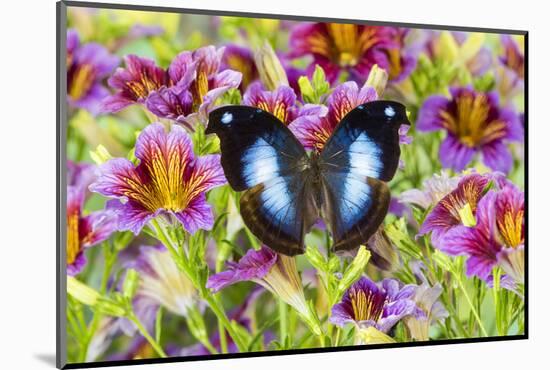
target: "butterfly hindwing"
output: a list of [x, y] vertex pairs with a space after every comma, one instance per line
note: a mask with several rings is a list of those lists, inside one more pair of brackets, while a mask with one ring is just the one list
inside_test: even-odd
[[216, 133], [220, 139], [221, 151], [221, 163], [229, 183], [235, 191], [244, 191], [240, 201], [241, 214], [246, 225], [258, 239], [276, 251], [289, 255], [303, 253], [303, 237], [311, 217], [306, 197], [305, 182], [302, 170], [305, 163], [309, 160], [303, 147], [286, 126], [271, 114], [260, 109], [243, 106], [227, 106], [214, 110], [209, 117], [209, 123], [206, 133]]
[[347, 250], [366, 243], [382, 222], [387, 212], [390, 200], [389, 189], [385, 182], [392, 179], [398, 167], [400, 151], [399, 146], [399, 125], [408, 122], [403, 104], [387, 101], [376, 101], [361, 105], [351, 111], [343, 118], [322, 150], [319, 160], [324, 196], [323, 213], [329, 224], [334, 238], [334, 250]]

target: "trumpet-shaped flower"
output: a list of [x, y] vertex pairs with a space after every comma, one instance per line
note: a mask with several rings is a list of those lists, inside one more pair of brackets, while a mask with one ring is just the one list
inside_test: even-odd
[[510, 70], [514, 72], [517, 77], [523, 80], [525, 72], [525, 65], [523, 52], [520, 48], [521, 45], [517, 43], [510, 35], [501, 35], [501, 41], [504, 48], [504, 53], [499, 59], [500, 63], [506, 67]]
[[216, 292], [230, 285], [243, 281], [252, 281], [260, 285], [277, 297], [278, 297], [291, 306], [304, 316], [308, 317], [310, 313], [306, 302], [302, 284], [296, 267], [296, 263], [294, 258], [278, 254], [273, 251], [269, 248], [262, 246], [261, 250], [255, 250], [251, 249], [242, 257], [238, 263], [232, 262], [228, 262], [228, 270], [221, 272], [210, 277], [206, 286]]
[[422, 190], [418, 189], [412, 189], [402, 192], [399, 196], [399, 202], [416, 205], [426, 210], [435, 205], [445, 196], [455, 189], [456, 189], [461, 178], [457, 177], [450, 177], [448, 172], [444, 171], [440, 174], [436, 174], [431, 178], [424, 181], [423, 182]]
[[415, 261], [410, 264], [412, 270], [420, 284], [415, 290], [413, 297], [412, 297], [416, 304], [426, 315], [422, 317], [416, 317], [412, 316], [406, 317], [404, 321], [408, 328], [413, 339], [420, 341], [424, 341], [429, 340], [429, 330], [430, 326], [445, 319], [450, 315], [439, 300], [439, 298], [444, 290], [440, 283], [435, 283], [432, 287], [422, 270], [426, 268], [421, 261]]
[[324, 115], [303, 115], [292, 122], [289, 127], [306, 149], [320, 151], [331, 135], [337, 125], [343, 117], [357, 106], [377, 99], [377, 93], [373, 88], [364, 86], [365, 87], [359, 88], [356, 82], [350, 81], [337, 86], [327, 99], [328, 109]]
[[119, 58], [110, 54], [108, 50], [100, 44], [94, 43], [88, 43], [81, 45], [78, 35], [75, 30], [67, 30], [67, 54], [66, 58], [67, 72], [67, 96], [69, 105], [74, 107], [86, 109], [92, 114], [96, 114], [100, 112], [100, 108], [101, 100], [109, 94], [108, 90], [103, 86], [102, 82], [116, 67], [119, 63]]
[[465, 176], [461, 179], [456, 188], [444, 196], [439, 201], [427, 216], [419, 231], [419, 235], [423, 235], [431, 232], [431, 241], [437, 248], [442, 246], [441, 238], [451, 230], [464, 224], [464, 209], [468, 210], [468, 214], [475, 216], [478, 204], [483, 195], [484, 191], [491, 179], [490, 175], [482, 175], [476, 173]]
[[509, 185], [497, 191], [491, 190], [480, 200], [476, 214], [476, 224], [472, 226], [460, 226], [447, 233], [442, 241], [440, 248], [445, 252], [452, 255], [464, 255], [468, 256], [466, 263], [466, 271], [469, 276], [475, 275], [484, 280], [488, 281], [493, 267], [500, 264], [507, 273], [517, 282], [523, 283], [524, 275], [524, 194], [514, 186]]
[[373, 327], [382, 332], [386, 333], [390, 330], [401, 320], [410, 315], [423, 317], [424, 313], [418, 308], [412, 298], [415, 292], [415, 285], [408, 285], [401, 287], [399, 281], [392, 279], [384, 279], [381, 283], [377, 284], [365, 277], [361, 277], [358, 281], [353, 284], [345, 293], [340, 303], [333, 306], [330, 322], [338, 326], [342, 327], [349, 323], [355, 324], [359, 328]]
[[499, 58], [499, 68], [496, 69], [496, 75], [497, 89], [504, 99], [510, 99], [515, 95], [524, 92], [525, 64], [522, 43], [509, 35], [501, 35], [501, 43], [504, 49], [502, 54]]
[[501, 191], [497, 192], [495, 203], [497, 237], [500, 241], [503, 247], [497, 256], [499, 263], [508, 276], [510, 276], [516, 283], [524, 284], [525, 268], [525, 253], [524, 255], [525, 231], [524, 204], [525, 198], [524, 193], [514, 186], [508, 186], [504, 187]]
[[[288, 126], [306, 149], [311, 150], [321, 151], [325, 144], [340, 121], [353, 109], [362, 104], [373, 101], [379, 98], [374, 88], [366, 86], [360, 88], [354, 81], [348, 81], [337, 86], [327, 99], [328, 108], [323, 106], [317, 105], [307, 104], [301, 109], [300, 113]], [[408, 125], [402, 125], [399, 131], [401, 145], [411, 143], [411, 138], [406, 135], [409, 127]]]
[[254, 57], [252, 51], [248, 48], [234, 44], [225, 45], [224, 53], [222, 59], [222, 65], [221, 69], [224, 70], [228, 69], [240, 72], [242, 75], [242, 79], [240, 87], [242, 92], [253, 82], [259, 78], [258, 70], [255, 64]]
[[[224, 53], [224, 48], [217, 49], [213, 46], [206, 46], [192, 52], [186, 51], [179, 54], [173, 62], [171, 79], [179, 81], [175, 86], [169, 85], [156, 89], [149, 94], [146, 103], [147, 108], [153, 113], [159, 117], [171, 119], [181, 123], [186, 123], [192, 126], [199, 122], [206, 123], [207, 118], [217, 99], [230, 89], [238, 87], [242, 77], [241, 73], [230, 69], [219, 71]], [[191, 76], [188, 71], [194, 71]]]
[[353, 80], [361, 82], [365, 81], [373, 65], [377, 64], [380, 67], [390, 72], [390, 78], [396, 80], [402, 79], [407, 73], [411, 72], [415, 60], [403, 54], [402, 31], [391, 27], [369, 26], [347, 24], [325, 23], [303, 23], [295, 27], [291, 32], [290, 41], [291, 57], [301, 57], [307, 55], [313, 56], [313, 62], [308, 69], [311, 74], [316, 64], [320, 65], [325, 71], [330, 82], [335, 82], [342, 72], [348, 72]]
[[66, 252], [67, 274], [73, 276], [81, 272], [86, 263], [86, 258], [84, 254], [85, 249], [93, 246], [107, 239], [115, 231], [116, 217], [114, 213], [108, 210], [94, 212], [87, 215], [83, 215], [83, 207], [85, 196], [85, 188], [74, 186], [68, 186], [67, 191], [67, 239]]
[[476, 153], [480, 153], [485, 164], [490, 168], [497, 171], [508, 172], [512, 165], [512, 157], [505, 143], [523, 140], [523, 129], [516, 113], [509, 109], [499, 107], [497, 93], [480, 93], [469, 87], [450, 88], [451, 98], [437, 95], [428, 98], [421, 107], [418, 114], [417, 127], [420, 131], [432, 131], [444, 129], [448, 133], [440, 147], [440, 158], [443, 166], [458, 171], [463, 170], [471, 161]]
[[140, 281], [138, 289], [136, 293], [135, 304], [162, 306], [177, 315], [186, 316], [190, 307], [196, 307], [199, 301], [197, 292], [193, 284], [185, 274], [179, 270], [173, 259], [164, 246], [142, 246], [138, 257], [135, 262], [135, 268], [139, 273]]
[[110, 202], [109, 206], [116, 210], [119, 215], [118, 230], [130, 230], [137, 234], [148, 221], [160, 214], [167, 214], [175, 216], [188, 232], [193, 233], [198, 229], [211, 229], [213, 222], [212, 208], [206, 202], [205, 192], [215, 187], [225, 184], [226, 180], [221, 167], [219, 154], [200, 157], [194, 157], [191, 140], [182, 127], [173, 125], [170, 132], [166, 132], [162, 124], [156, 122], [146, 127], [139, 136], [136, 142], [135, 155], [139, 160], [139, 164], [135, 165], [125, 158], [114, 158], [100, 166], [98, 177], [90, 186], [90, 190], [118, 200]]
[[159, 89], [163, 86], [171, 85], [174, 81], [170, 78], [169, 73], [156, 65], [154, 61], [150, 59], [133, 55], [129, 55], [124, 58], [125, 68], [119, 67], [113, 75], [108, 80], [109, 86], [116, 90], [115, 94], [104, 99], [102, 108], [105, 113], [115, 113], [133, 104], [138, 103], [143, 104], [151, 92]]

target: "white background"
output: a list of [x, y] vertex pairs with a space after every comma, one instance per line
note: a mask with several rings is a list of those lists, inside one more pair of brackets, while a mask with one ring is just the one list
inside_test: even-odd
[[[3, 1], [0, 16], [0, 221], [0, 369], [31, 369], [53, 368], [55, 349], [55, 92], [55, 2], [51, 0]], [[548, 354], [550, 339], [549, 321], [550, 309], [548, 275], [550, 271], [548, 180], [550, 149], [549, 114], [550, 25], [549, 12], [543, 1], [502, 1], [463, 0], [445, 1], [396, 0], [375, 1], [255, 0], [125, 0], [137, 4], [345, 18], [519, 29], [530, 30], [529, 90], [530, 126], [529, 218], [530, 290], [529, 302], [530, 340], [519, 341], [319, 354], [143, 366], [139, 369], [278, 369], [286, 367], [312, 369], [342, 369], [346, 367], [361, 369], [452, 369], [485, 368], [498, 369], [541, 368]]]

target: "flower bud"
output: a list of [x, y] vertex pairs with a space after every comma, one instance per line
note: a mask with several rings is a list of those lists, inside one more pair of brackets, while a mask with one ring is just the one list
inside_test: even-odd
[[131, 299], [133, 298], [138, 288], [139, 284], [139, 276], [136, 270], [134, 269], [127, 269], [126, 274], [123, 285], [123, 293], [124, 297]]
[[381, 68], [375, 63], [371, 69], [365, 85], [366, 86], [374, 88], [379, 98], [382, 96], [386, 87], [388, 80], [388, 75], [387, 71]]
[[354, 282], [360, 278], [370, 258], [371, 254], [363, 244], [358, 250], [357, 254], [354, 259], [350, 265], [346, 270], [343, 275], [343, 276], [338, 285], [338, 290], [339, 296], [343, 294]]
[[98, 165], [100, 165], [104, 163], [113, 158], [113, 157], [109, 152], [106, 147], [100, 144], [101, 145], [98, 145], [94, 151], [90, 151], [90, 155], [92, 160]]
[[255, 62], [262, 82], [267, 89], [271, 91], [282, 85], [287, 86], [289, 85], [286, 73], [279, 59], [270, 44], [266, 42], [254, 55]]
[[355, 336], [355, 344], [357, 345], [372, 344], [393, 343], [397, 342], [393, 338], [375, 328], [371, 326], [366, 328], [359, 328]]
[[86, 305], [90, 306], [94, 306], [100, 298], [100, 294], [95, 290], [71, 276], [67, 276], [67, 293], [78, 301]]

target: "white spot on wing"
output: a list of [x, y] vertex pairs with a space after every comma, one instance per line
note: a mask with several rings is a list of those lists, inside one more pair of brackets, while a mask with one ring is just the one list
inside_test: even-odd
[[233, 121], [233, 117], [232, 113], [228, 112], [226, 112], [222, 115], [221, 120], [221, 122], [224, 124], [228, 124]]
[[395, 111], [393, 107], [389, 106], [387, 106], [384, 111], [385, 115], [389, 117], [393, 117], [395, 115]]

